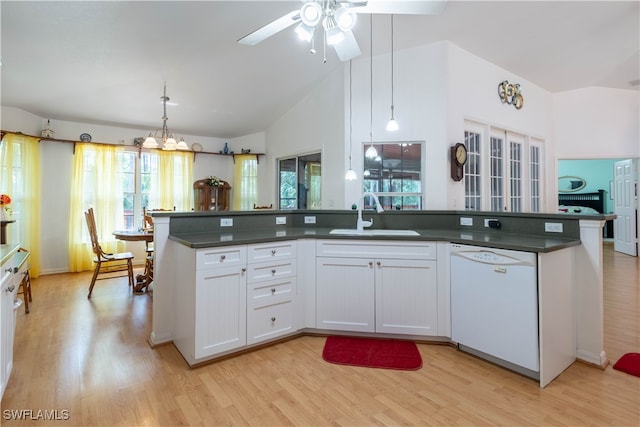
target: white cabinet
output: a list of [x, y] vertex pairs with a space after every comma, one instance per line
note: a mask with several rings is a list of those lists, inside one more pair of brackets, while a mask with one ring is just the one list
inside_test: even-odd
[[176, 310], [174, 343], [190, 365], [207, 358], [246, 346], [246, 246], [241, 245], [219, 248], [193, 249], [177, 244], [174, 248], [176, 262], [175, 279], [180, 284], [176, 289]]
[[247, 344], [251, 345], [282, 336], [297, 330], [295, 323], [296, 280], [296, 241], [286, 241], [262, 244], [248, 245], [247, 312]]
[[437, 335], [438, 310], [437, 297], [437, 266], [435, 260], [403, 259], [376, 259], [375, 264], [376, 304], [376, 332], [418, 335]]
[[342, 240], [319, 240], [317, 244], [316, 291], [317, 328], [322, 329], [362, 332], [379, 332], [427, 336], [438, 334], [438, 283], [435, 243], [426, 242], [370, 241]]
[[15, 316], [14, 303], [21, 282], [24, 275], [28, 269], [28, 252], [17, 252], [10, 257], [1, 267], [0, 274], [1, 279], [0, 286], [0, 400], [3, 395], [11, 373], [13, 365], [13, 356], [15, 329]]
[[374, 314], [375, 298], [373, 259], [359, 258], [348, 258], [318, 257], [316, 269], [317, 278], [316, 291], [317, 328], [322, 329], [364, 332], [373, 332], [375, 328], [375, 318]]

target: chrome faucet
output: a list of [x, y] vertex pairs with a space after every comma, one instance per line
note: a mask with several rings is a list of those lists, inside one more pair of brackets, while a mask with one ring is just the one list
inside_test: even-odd
[[369, 196], [373, 197], [376, 205], [376, 211], [379, 213], [383, 212], [384, 210], [381, 205], [378, 198], [374, 193], [368, 192], [364, 192], [361, 196], [359, 200], [358, 207], [358, 214], [356, 230], [361, 232], [366, 227], [371, 227], [373, 224], [373, 217], [368, 221], [364, 221], [362, 217], [362, 212], [364, 205], [364, 197]]

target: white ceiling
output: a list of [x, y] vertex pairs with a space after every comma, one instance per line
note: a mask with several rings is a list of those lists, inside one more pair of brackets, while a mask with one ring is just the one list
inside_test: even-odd
[[[17, 107], [44, 118], [154, 130], [161, 125], [162, 107], [159, 100], [165, 80], [170, 101], [179, 105], [168, 105], [169, 128], [179, 134], [232, 138], [261, 131], [288, 110], [317, 82], [341, 64], [332, 50], [327, 53], [327, 63], [322, 63], [322, 49], [315, 55], [308, 54], [308, 46], [297, 39], [291, 27], [255, 46], [238, 45], [235, 40], [300, 6], [300, 1], [68, 1], [1, 1], [1, 105]], [[599, 86], [637, 90], [640, 77], [640, 1], [460, 1], [450, 0], [441, 15], [399, 15], [395, 16], [395, 50], [446, 39], [554, 93], [589, 86]], [[389, 15], [374, 15], [374, 55], [390, 51]], [[369, 16], [360, 14], [355, 35], [365, 56], [369, 54]]]

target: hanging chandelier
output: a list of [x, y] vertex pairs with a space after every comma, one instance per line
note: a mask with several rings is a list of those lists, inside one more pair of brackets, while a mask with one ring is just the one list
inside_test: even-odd
[[149, 133], [149, 135], [145, 140], [142, 146], [144, 148], [158, 148], [159, 146], [157, 139], [160, 138], [163, 150], [171, 151], [178, 150], [188, 150], [189, 148], [182, 137], [179, 142], [177, 142], [172, 132], [168, 129], [167, 124], [168, 119], [166, 109], [166, 105], [169, 98], [166, 94], [166, 83], [165, 81], [163, 95], [161, 99], [163, 103], [163, 118], [162, 116], [163, 123], [162, 128], [157, 130], [153, 133]]

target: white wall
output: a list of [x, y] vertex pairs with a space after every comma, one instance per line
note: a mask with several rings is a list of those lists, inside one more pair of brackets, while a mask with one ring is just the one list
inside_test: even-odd
[[260, 204], [277, 206], [277, 159], [322, 151], [322, 174], [323, 178], [322, 209], [341, 208], [344, 197], [344, 129], [343, 80], [342, 69], [339, 69], [311, 88], [309, 94], [283, 116], [269, 127], [266, 132], [266, 145], [268, 149], [264, 167], [264, 177], [259, 184]]
[[[551, 93], [518, 76], [462, 49], [448, 41], [448, 78], [447, 114], [448, 146], [458, 142], [464, 142], [464, 119], [475, 121], [544, 140], [545, 145], [544, 150], [547, 169], [545, 185], [546, 192], [545, 203], [545, 211], [555, 211], [557, 200], [555, 196], [555, 166], [549, 171], [549, 165], [555, 165], [554, 142], [551, 126], [552, 108]], [[504, 80], [520, 84], [524, 100], [524, 107], [518, 111], [514, 106], [502, 103], [498, 95], [498, 84]], [[448, 209], [464, 209], [464, 181], [456, 183], [449, 178], [441, 184], [447, 188], [448, 196]], [[448, 170], [441, 173], [441, 177], [449, 176]], [[443, 162], [448, 158], [445, 153], [441, 153]]]
[[[42, 209], [41, 222], [42, 274], [66, 272], [69, 264], [67, 251], [59, 249], [68, 247], [68, 226], [70, 193], [73, 158], [73, 144], [52, 142], [40, 142], [41, 160], [42, 193], [41, 202]], [[78, 140], [80, 134], [86, 132], [91, 134], [93, 142], [113, 143], [132, 146], [134, 138], [149, 134], [138, 129], [113, 127], [52, 120], [51, 127], [55, 132], [55, 137], [59, 139]], [[1, 129], [37, 136], [46, 125], [48, 120], [16, 108], [1, 107]], [[215, 138], [182, 135], [189, 145], [195, 142], [202, 144], [204, 151], [219, 152], [227, 141], [231, 149], [238, 152], [243, 148], [248, 148], [257, 153], [265, 150], [265, 141], [263, 132], [231, 140]], [[194, 165], [194, 180], [201, 179], [211, 175], [215, 175], [229, 182], [233, 188], [233, 164], [232, 157], [204, 154], [196, 154]], [[138, 259], [144, 260], [144, 245], [139, 242], [127, 242], [127, 249], [133, 251]]]
[[590, 87], [553, 94], [553, 126], [556, 143], [556, 159], [624, 158], [640, 158], [640, 91], [615, 89], [596, 87]]

